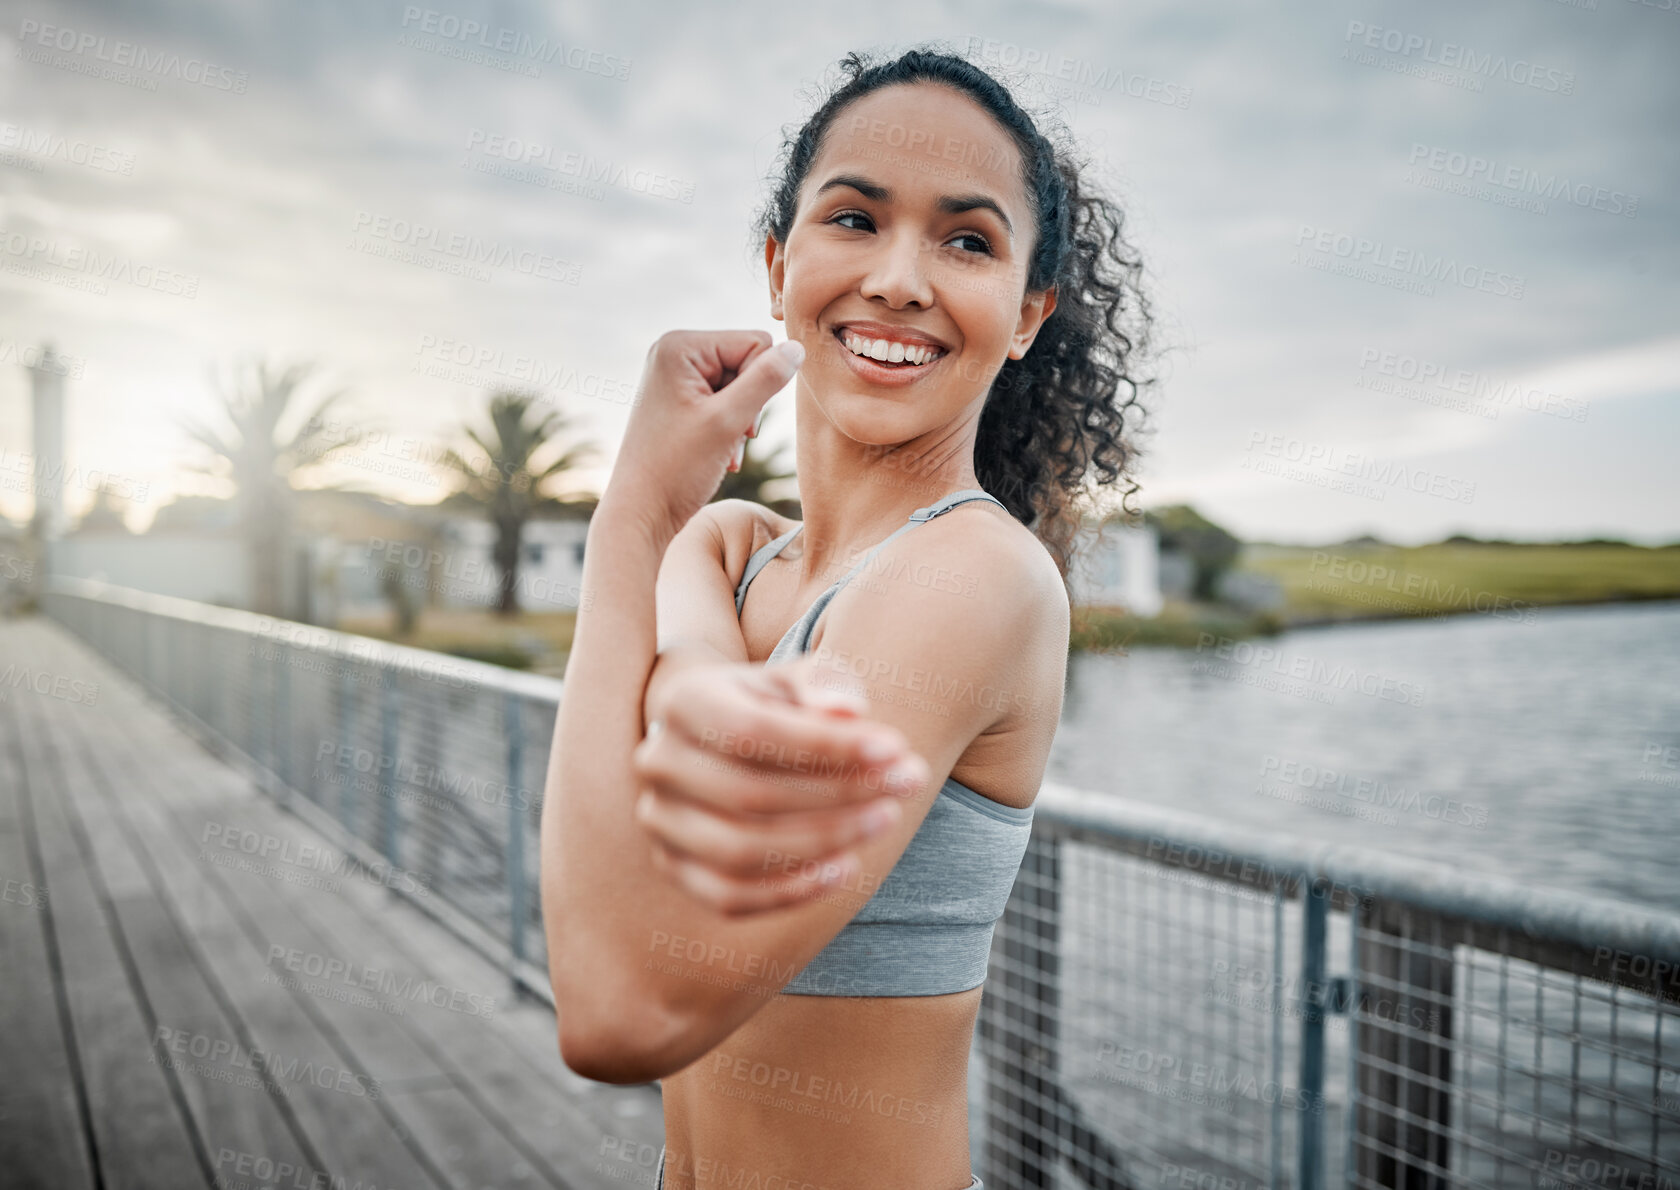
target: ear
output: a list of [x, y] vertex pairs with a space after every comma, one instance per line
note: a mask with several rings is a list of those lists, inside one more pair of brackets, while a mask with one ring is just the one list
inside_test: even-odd
[[1024, 296], [1016, 332], [1012, 337], [1008, 354], [1011, 359], [1022, 359], [1029, 349], [1043, 323], [1052, 314], [1057, 302], [1057, 288], [1053, 285], [1040, 294], [1029, 293]]
[[784, 320], [782, 294], [785, 272], [783, 247], [773, 235], [766, 235], [765, 258], [769, 280], [771, 307], [771, 315], [778, 320]]

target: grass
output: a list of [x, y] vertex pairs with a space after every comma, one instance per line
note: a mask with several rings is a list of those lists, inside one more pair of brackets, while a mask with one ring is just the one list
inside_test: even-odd
[[1499, 545], [1454, 543], [1422, 546], [1247, 547], [1238, 565], [1280, 581], [1287, 599], [1281, 616], [1288, 625], [1354, 619], [1431, 616], [1472, 612], [1515, 618], [1543, 606], [1680, 598], [1680, 547], [1645, 547], [1626, 545]]
[[1148, 618], [1134, 615], [1121, 609], [1104, 607], [1074, 607], [1070, 636], [1070, 651], [1123, 653], [1130, 646], [1155, 645], [1194, 647], [1207, 634], [1235, 639], [1275, 633], [1282, 626], [1277, 617], [1267, 613], [1249, 613], [1203, 604], [1169, 601], [1159, 616]]

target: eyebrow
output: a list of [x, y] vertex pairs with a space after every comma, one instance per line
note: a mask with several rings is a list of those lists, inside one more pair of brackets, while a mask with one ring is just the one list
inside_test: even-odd
[[[962, 195], [941, 195], [936, 204], [940, 213], [957, 214], [976, 209], [986, 209], [994, 212], [1003, 223], [1012, 240], [1014, 235], [1012, 223], [996, 201], [985, 194], [973, 193]], [[872, 201], [889, 203], [892, 198], [890, 190], [860, 175], [839, 173], [821, 185], [813, 197], [837, 187], [850, 187]]]

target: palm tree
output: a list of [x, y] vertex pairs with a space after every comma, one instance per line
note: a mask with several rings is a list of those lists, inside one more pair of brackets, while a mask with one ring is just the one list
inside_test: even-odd
[[489, 404], [491, 432], [487, 437], [468, 424], [462, 430], [472, 445], [471, 458], [450, 448], [443, 461], [462, 483], [459, 495], [484, 509], [497, 532], [492, 556], [499, 575], [498, 615], [513, 616], [519, 611], [516, 595], [523, 528], [536, 510], [560, 503], [540, 490], [545, 480], [577, 467], [595, 451], [593, 444], [572, 445], [544, 466], [534, 460], [551, 443], [574, 429], [569, 416], [553, 408], [536, 414], [532, 410], [537, 394], [506, 390], [492, 394]]
[[330, 392], [295, 426], [281, 432], [299, 394], [317, 370], [313, 362], [297, 362], [278, 368], [256, 358], [234, 366], [229, 379], [212, 376], [225, 426], [188, 419], [180, 423], [185, 433], [209, 452], [211, 459], [195, 468], [210, 475], [230, 469], [240, 507], [240, 521], [249, 552], [255, 612], [272, 615], [284, 614], [283, 575], [293, 516], [293, 476], [357, 440], [354, 431], [342, 431], [324, 418], [327, 410], [345, 394], [341, 391]]
[[752, 450], [762, 439], [749, 440], [740, 469], [735, 472], [726, 472], [718, 489], [709, 502], [730, 498], [738, 498], [769, 505], [782, 502], [765, 500], [763, 488], [767, 485], [791, 478], [795, 473], [779, 470], [779, 461], [785, 449], [785, 444], [764, 457], [753, 455]]

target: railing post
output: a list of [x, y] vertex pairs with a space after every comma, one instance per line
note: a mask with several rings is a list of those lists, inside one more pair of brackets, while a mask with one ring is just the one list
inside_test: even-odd
[[245, 701], [247, 708], [247, 732], [246, 749], [253, 763], [260, 764], [260, 752], [258, 744], [259, 718], [257, 692], [260, 687], [260, 678], [262, 655], [262, 649], [259, 643], [253, 639], [250, 645], [250, 661]]
[[1000, 935], [993, 958], [1002, 958], [988, 980], [980, 1008], [980, 1032], [986, 1055], [985, 1185], [1030, 1188], [1055, 1186], [1058, 1157], [1056, 1138], [1061, 1131], [1056, 1107], [1061, 1096], [1059, 1057], [1061, 840], [1034, 830], [1030, 838], [1017, 880], [998, 927]]
[[278, 795], [282, 805], [289, 805], [292, 795], [291, 748], [289, 704], [289, 674], [295, 649], [289, 643], [278, 653], [274, 670], [273, 708], [271, 714], [271, 750], [274, 770], [279, 779]]
[[1379, 902], [1371, 907], [1360, 941], [1361, 988], [1358, 998], [1358, 1111], [1355, 1164], [1361, 1181], [1399, 1190], [1444, 1190], [1448, 1183], [1451, 1072], [1453, 969], [1450, 946], [1445, 956], [1437, 955], [1412, 932], [1413, 914], [1401, 906]]
[[[1301, 1028], [1297, 1098], [1299, 1104], [1298, 1137], [1298, 1190], [1323, 1190], [1323, 1136], [1326, 981], [1326, 938], [1330, 891], [1328, 883], [1316, 879], [1302, 884]], [[1283, 1099], [1282, 1088], [1277, 1089], [1279, 1099]]]
[[385, 669], [381, 689], [381, 752], [379, 760], [382, 831], [382, 851], [392, 868], [399, 867], [399, 804], [396, 797], [394, 776], [397, 768], [398, 731], [395, 682], [391, 670]]
[[[355, 802], [354, 775], [356, 771], [350, 746], [352, 737], [351, 725], [354, 708], [350, 662], [345, 658], [340, 674], [337, 713], [340, 746], [335, 755], [334, 772], [328, 783], [335, 781], [339, 784], [339, 808], [341, 825], [350, 837], [356, 838], [354, 811]], [[346, 757], [351, 761], [347, 772], [342, 762]]]
[[526, 928], [528, 913], [525, 871], [525, 811], [521, 804], [524, 740], [522, 701], [518, 695], [510, 691], [504, 695], [503, 708], [504, 732], [507, 743], [507, 784], [510, 789], [506, 870], [508, 885], [510, 921], [510, 951], [515, 962], [522, 962], [526, 956]]

